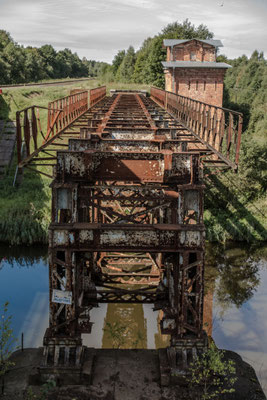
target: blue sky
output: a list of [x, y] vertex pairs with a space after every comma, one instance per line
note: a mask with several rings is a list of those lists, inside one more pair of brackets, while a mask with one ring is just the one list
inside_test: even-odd
[[214, 33], [216, 39], [222, 40], [224, 47], [221, 52], [232, 58], [245, 54], [249, 56], [256, 49], [267, 52], [267, 30], [266, 26], [267, 8], [267, 0], [55, 0], [0, 0], [0, 28], [9, 31], [16, 42], [24, 45], [39, 46], [50, 43], [58, 50], [68, 48], [78, 53], [80, 57], [110, 62], [119, 49], [126, 49], [132, 44], [137, 51], [145, 38], [156, 34], [169, 23], [176, 21], [181, 22], [187, 18], [195, 25], [204, 24]]

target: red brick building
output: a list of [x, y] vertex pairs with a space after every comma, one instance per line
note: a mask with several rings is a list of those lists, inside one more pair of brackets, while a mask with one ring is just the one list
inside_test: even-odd
[[221, 107], [223, 98], [223, 81], [226, 69], [232, 67], [228, 64], [220, 62], [216, 62], [216, 57], [217, 49], [223, 46], [220, 40], [209, 40], [191, 39], [187, 40], [169, 39], [164, 39], [164, 45], [167, 49], [167, 61], [162, 63], [164, 67], [165, 77], [165, 90], [173, 92], [183, 96], [188, 97], [210, 104]]

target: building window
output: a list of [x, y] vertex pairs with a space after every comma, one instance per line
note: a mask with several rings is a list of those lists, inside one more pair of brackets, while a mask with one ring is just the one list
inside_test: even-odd
[[205, 92], [206, 88], [206, 81], [204, 81], [203, 91], [204, 90]]
[[198, 90], [198, 81], [196, 81], [196, 90]]
[[195, 52], [191, 52], [190, 55], [190, 60], [192, 61], [196, 61], [196, 53]]
[[215, 92], [217, 89], [217, 81], [215, 81]]
[[188, 90], [190, 90], [190, 79], [188, 82]]

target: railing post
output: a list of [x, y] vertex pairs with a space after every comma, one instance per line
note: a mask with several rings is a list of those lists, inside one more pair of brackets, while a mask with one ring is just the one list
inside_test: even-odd
[[21, 125], [20, 118], [20, 113], [18, 110], [16, 113], [16, 127], [17, 145], [17, 153], [18, 165], [21, 161], [21, 157], [22, 139]]
[[23, 121], [24, 129], [24, 137], [26, 149], [26, 153], [28, 157], [30, 154], [30, 126], [28, 116], [28, 109], [24, 111], [24, 123]]
[[232, 142], [233, 123], [233, 115], [230, 111], [229, 116], [229, 124], [228, 128], [227, 143], [227, 155], [229, 159], [230, 154], [230, 150]]
[[37, 138], [37, 122], [35, 114], [35, 109], [34, 105], [31, 109], [32, 115], [32, 133], [34, 145], [34, 146], [35, 151], [38, 147]]
[[242, 131], [243, 121], [243, 117], [244, 116], [240, 115], [238, 117], [238, 127], [237, 140], [236, 149], [235, 162], [238, 166], [239, 159], [239, 155], [241, 140]]

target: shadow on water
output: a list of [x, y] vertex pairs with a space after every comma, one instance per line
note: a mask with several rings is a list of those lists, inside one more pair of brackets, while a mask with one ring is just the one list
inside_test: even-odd
[[[215, 175], [211, 175], [207, 180], [206, 198], [205, 199], [206, 207], [210, 212], [218, 225], [222, 227], [224, 231], [228, 232], [230, 236], [236, 240], [245, 241], [256, 241], [254, 231], [261, 240], [266, 241], [267, 239], [267, 231], [257, 218], [249, 211], [244, 204], [242, 204], [235, 194]], [[230, 211], [230, 208], [234, 208], [236, 211]], [[246, 222], [246, 224], [240, 221], [242, 220]]]
[[20, 268], [21, 267], [30, 267], [41, 262], [47, 265], [48, 261], [48, 250], [47, 246], [41, 245], [37, 245], [29, 247], [27, 246], [9, 246], [3, 243], [0, 243], [0, 271], [1, 269], [1, 264], [3, 268], [4, 261], [8, 263], [10, 267], [14, 267], [15, 265]]

